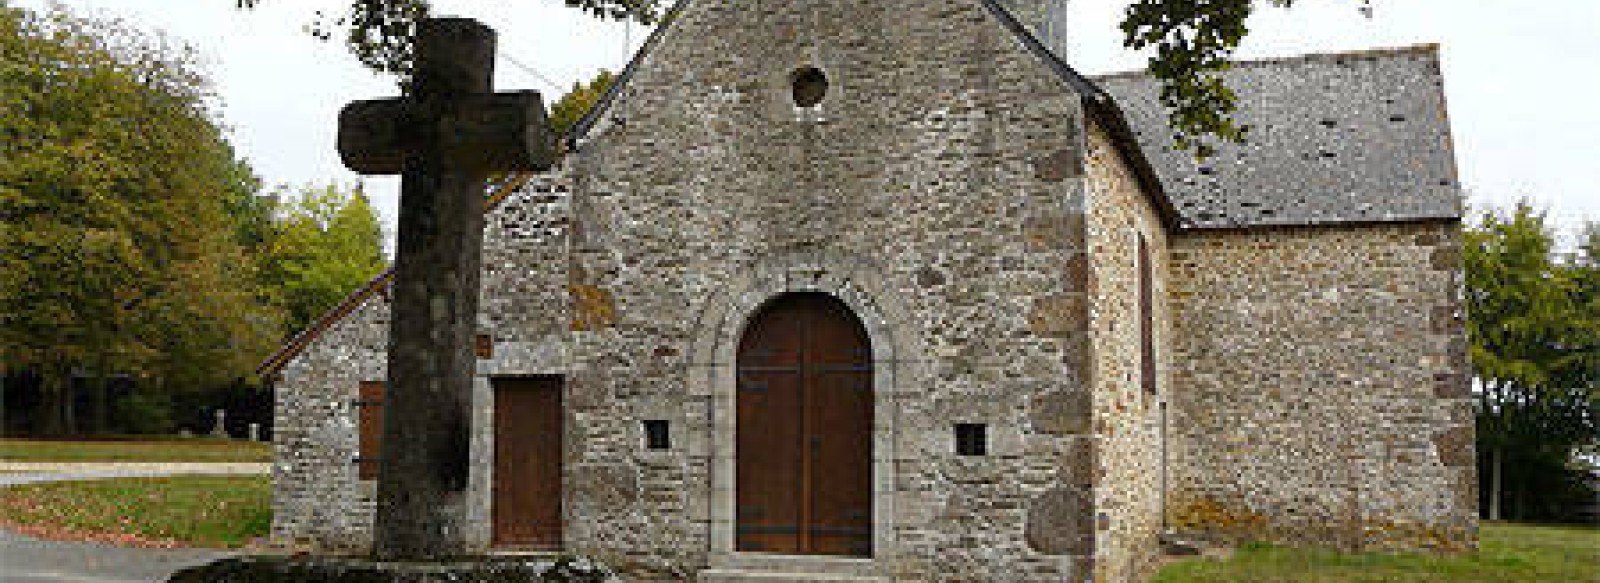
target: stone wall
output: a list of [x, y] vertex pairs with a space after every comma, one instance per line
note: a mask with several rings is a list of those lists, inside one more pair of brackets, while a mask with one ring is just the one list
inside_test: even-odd
[[1172, 481], [1168, 513], [1172, 524], [1187, 534], [1231, 541], [1252, 539], [1358, 548], [1465, 550], [1475, 545], [1477, 498], [1465, 334], [1461, 318], [1462, 255], [1459, 223], [1432, 223], [1184, 233], [1172, 239], [1171, 262], [1176, 349], [1173, 357]]
[[[821, 1], [811, 2], [691, 2], [636, 69], [617, 100], [578, 145], [574, 194], [573, 288], [595, 302], [578, 306], [584, 326], [574, 336], [573, 394], [592, 406], [578, 412], [575, 462], [608, 476], [629, 475], [632, 496], [590, 501], [578, 490], [573, 505], [595, 512], [580, 517], [570, 539], [576, 551], [600, 550], [666, 573], [700, 569], [832, 569], [912, 580], [986, 580], [1001, 572], [1018, 581], [1082, 579], [1084, 566], [1069, 559], [1092, 543], [1066, 536], [1093, 515], [1087, 504], [1066, 504], [1058, 494], [1064, 466], [1084, 455], [1051, 419], [1033, 422], [1034, 399], [1083, 388], [1063, 360], [1082, 362], [1084, 314], [1071, 308], [1070, 257], [1082, 249], [1082, 117], [1079, 98], [978, 1]], [[895, 427], [876, 441], [878, 512], [875, 559], [863, 565], [755, 559], [732, 553], [726, 480], [729, 455], [709, 421], [732, 415], [730, 362], [720, 359], [752, 310], [776, 294], [801, 289], [826, 291], [882, 315], [874, 353], [896, 355], [875, 365], [894, 373], [892, 386], [875, 386], [877, 413]], [[641, 453], [638, 420], [660, 414], [682, 427], [684, 448], [668, 453]], [[830, 80], [827, 95], [817, 107], [798, 107], [791, 98], [791, 76], [801, 67], [818, 67]], [[954, 455], [955, 423], [989, 423], [992, 455], [970, 459]]]
[[[1159, 550], [1161, 487], [1161, 406], [1165, 395], [1170, 316], [1165, 298], [1167, 233], [1148, 196], [1142, 192], [1127, 163], [1112, 146], [1109, 137], [1097, 127], [1090, 133], [1088, 167], [1090, 190], [1088, 237], [1093, 353], [1094, 439], [1097, 443], [1095, 505], [1099, 518], [1096, 527], [1096, 574], [1099, 581], [1141, 580], [1152, 573]], [[1152, 331], [1156, 348], [1157, 392], [1149, 393], [1143, 385], [1142, 315], [1140, 301], [1139, 240], [1145, 240], [1152, 274]]]
[[318, 338], [284, 368], [274, 385], [275, 393], [272, 544], [287, 550], [308, 552], [357, 553], [370, 549], [376, 482], [358, 479], [356, 460], [359, 452], [356, 399], [361, 381], [382, 381], [386, 375], [386, 346], [389, 308], [384, 293], [370, 293], [357, 307], [320, 334]]
[[[376, 481], [358, 479], [356, 463], [358, 452], [358, 387], [362, 381], [385, 381], [389, 306], [382, 282], [350, 299], [353, 308], [338, 317], [283, 368], [275, 385], [275, 442], [273, 544], [285, 549], [333, 553], [364, 553], [371, 547]], [[526, 184], [494, 201], [486, 222], [480, 330], [492, 339], [492, 354], [480, 362], [474, 397], [473, 471], [469, 491], [469, 520], [478, 529], [469, 534], [478, 548], [488, 545], [488, 499], [492, 477], [492, 395], [489, 377], [563, 373], [566, 369], [563, 337], [570, 324], [566, 286], [566, 240], [569, 217], [564, 179], [558, 172]]]

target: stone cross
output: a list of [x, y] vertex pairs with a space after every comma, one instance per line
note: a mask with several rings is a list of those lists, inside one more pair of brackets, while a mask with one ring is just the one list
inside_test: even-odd
[[225, 423], [226, 413], [225, 409], [217, 409], [214, 413], [214, 424], [210, 433], [211, 437], [224, 438], [230, 437], [227, 432]]
[[553, 160], [553, 142], [540, 96], [535, 92], [491, 93], [496, 34], [472, 19], [427, 19], [418, 24], [412, 86], [405, 97], [352, 103], [340, 113], [339, 150], [345, 165], [362, 174], [402, 174], [400, 217], [392, 304], [374, 548], [378, 558], [421, 560], [467, 555], [465, 492], [469, 473], [470, 409], [475, 361], [473, 350], [479, 294], [480, 259], [487, 176], [491, 172], [548, 170]]

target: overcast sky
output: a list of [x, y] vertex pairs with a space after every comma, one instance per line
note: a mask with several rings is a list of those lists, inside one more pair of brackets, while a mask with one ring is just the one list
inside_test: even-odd
[[[1600, 111], [1594, 102], [1600, 94], [1600, 0], [1373, 0], [1376, 11], [1370, 20], [1358, 12], [1356, 0], [1300, 0], [1293, 10], [1267, 9], [1254, 17], [1241, 57], [1252, 58], [1430, 43], [1441, 43], [1447, 95], [1462, 179], [1474, 204], [1507, 205], [1522, 197], [1546, 207], [1557, 222], [1569, 229], [1585, 220], [1600, 221]], [[267, 0], [255, 11], [236, 11], [235, 0], [67, 0], [76, 11], [125, 18], [142, 27], [160, 29], [206, 53], [235, 145], [268, 183], [302, 184], [357, 180], [339, 164], [334, 145], [337, 110], [348, 101], [394, 94], [393, 81], [364, 71], [339, 45], [315, 42], [303, 30], [316, 10], [343, 10], [349, 0]], [[556, 0], [435, 0], [436, 14], [478, 17], [501, 32], [498, 89], [537, 89], [552, 99], [575, 81], [586, 80], [602, 69], [619, 70], [648, 33], [644, 28], [594, 20]], [[1072, 64], [1087, 74], [1142, 69], [1143, 56], [1121, 49], [1116, 24], [1129, 0], [1074, 0], [1072, 11]], [[398, 187], [394, 179], [368, 180], [367, 185], [387, 223], [393, 225]], [[38, 8], [46, 0], [16, 0], [16, 4]]]

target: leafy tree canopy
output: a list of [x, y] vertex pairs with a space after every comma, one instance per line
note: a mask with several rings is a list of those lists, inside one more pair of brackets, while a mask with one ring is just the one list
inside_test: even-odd
[[165, 38], [114, 21], [79, 18], [58, 7], [36, 12], [0, 3], [0, 224], [0, 366], [39, 371], [56, 388], [71, 374], [127, 374], [164, 379], [170, 386], [217, 382], [244, 376], [276, 339], [277, 315], [259, 305], [246, 283], [252, 279], [247, 218], [259, 184], [248, 166], [236, 156], [216, 118], [213, 92], [193, 52]]
[[588, 83], [574, 83], [572, 89], [553, 104], [550, 111], [550, 120], [553, 132], [558, 136], [567, 134], [603, 97], [615, 79], [615, 75], [608, 71], [603, 70]]
[[1565, 261], [1555, 250], [1556, 237], [1542, 213], [1523, 203], [1509, 211], [1485, 212], [1465, 235], [1468, 328], [1473, 371], [1479, 385], [1479, 435], [1490, 447], [1533, 446], [1560, 452], [1597, 439], [1596, 358], [1600, 350], [1595, 333], [1600, 323], [1600, 313], [1592, 309], [1597, 270], [1592, 261], [1579, 255]]
[[384, 236], [380, 221], [362, 189], [328, 185], [304, 188], [277, 206], [262, 272], [262, 287], [274, 294], [269, 300], [287, 313], [283, 333], [292, 334], [304, 329], [315, 319], [383, 270], [388, 265], [382, 250]]

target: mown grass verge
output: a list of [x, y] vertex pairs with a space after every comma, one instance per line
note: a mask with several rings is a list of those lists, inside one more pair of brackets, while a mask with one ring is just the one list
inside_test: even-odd
[[269, 462], [273, 456], [270, 443], [197, 438], [186, 440], [114, 440], [70, 441], [15, 439], [0, 439], [0, 461], [37, 462], [209, 462]]
[[178, 477], [113, 479], [33, 484], [0, 489], [0, 525], [28, 535], [53, 540], [90, 541], [132, 546], [237, 548], [267, 534], [271, 519], [269, 478], [263, 476], [186, 476]]
[[1259, 544], [1246, 545], [1225, 560], [1197, 558], [1173, 563], [1162, 569], [1155, 580], [1159, 583], [1285, 582], [1310, 583], [1359, 582], [1412, 583], [1527, 583], [1542, 582], [1575, 583], [1600, 581], [1600, 528], [1543, 526], [1496, 523], [1484, 523], [1481, 529], [1480, 549], [1477, 553], [1454, 556], [1437, 556], [1414, 554], [1346, 553], [1327, 550], [1301, 549]]

